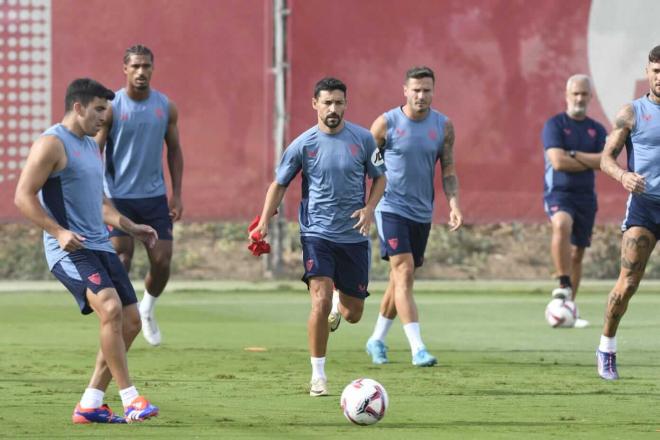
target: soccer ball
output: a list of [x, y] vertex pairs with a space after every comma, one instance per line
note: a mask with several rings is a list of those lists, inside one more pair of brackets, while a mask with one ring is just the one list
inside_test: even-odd
[[574, 302], [570, 300], [565, 300], [557, 298], [558, 299], [552, 299], [548, 304], [545, 310], [545, 314], [546, 320], [551, 327], [556, 328], [560, 327], [565, 328], [573, 327], [577, 318], [577, 308]]
[[340, 402], [343, 413], [346, 418], [353, 423], [359, 425], [369, 425], [374, 424], [381, 420], [384, 416], [388, 405], [388, 396], [386, 390], [381, 384], [374, 380], [366, 378], [361, 378], [355, 380], [345, 387], [341, 395]]

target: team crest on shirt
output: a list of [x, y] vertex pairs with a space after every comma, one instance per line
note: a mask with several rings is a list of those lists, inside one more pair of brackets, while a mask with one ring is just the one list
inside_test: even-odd
[[405, 135], [406, 131], [403, 129], [399, 128], [395, 128], [395, 132], [398, 137], [403, 137]]
[[652, 115], [650, 114], [646, 114], [642, 115], [642, 118], [646, 121], [650, 121], [652, 119]]
[[570, 135], [571, 134], [571, 130], [567, 128], [564, 128], [563, 131], [566, 135]]
[[430, 140], [435, 141], [437, 140], [438, 136], [438, 134], [436, 130], [434, 129], [430, 129], [428, 132], [428, 136]]
[[553, 211], [553, 213], [558, 211], [559, 210], [559, 206], [555, 205], [556, 206], [552, 206], [549, 208], [552, 213]]
[[158, 106], [155, 110], [155, 114], [158, 119], [162, 119], [164, 115], [164, 114], [163, 110], [159, 107]]
[[101, 277], [99, 273], [98, 272], [88, 276], [88, 280], [92, 283], [96, 285], [100, 285], [101, 283]]
[[309, 273], [314, 266], [314, 260], [312, 259], [308, 259], [305, 264], [306, 268]]
[[387, 240], [390, 247], [394, 250], [396, 250], [398, 246], [398, 238], [391, 238]]
[[347, 147], [349, 147], [350, 152], [353, 157], [358, 153], [359, 149], [359, 145], [355, 144], [351, 144]]
[[318, 149], [314, 150], [308, 149], [310, 150], [307, 150], [308, 157], [313, 158], [317, 157]]
[[588, 135], [593, 138], [594, 137], [596, 136], [596, 130], [592, 128], [589, 128], [587, 131]]
[[128, 113], [122, 112], [120, 116], [120, 120], [122, 121], [126, 121], [130, 118], [129, 117]]

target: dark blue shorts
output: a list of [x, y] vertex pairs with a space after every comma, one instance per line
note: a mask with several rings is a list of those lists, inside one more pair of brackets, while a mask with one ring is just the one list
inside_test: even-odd
[[[169, 213], [168, 198], [164, 195], [155, 197], [131, 199], [113, 198], [111, 200], [118, 211], [135, 223], [149, 225], [157, 231], [159, 240], [173, 240], [172, 230], [173, 226]], [[110, 229], [110, 237], [128, 236], [125, 232], [116, 228]]]
[[577, 247], [585, 248], [590, 246], [597, 208], [597, 202], [595, 196], [576, 196], [575, 194], [561, 193], [551, 193], [544, 197], [544, 205], [546, 213], [550, 219], [558, 211], [566, 212], [572, 217], [573, 221], [571, 236], [571, 244]]
[[660, 239], [660, 203], [638, 195], [631, 194], [628, 199], [625, 217], [621, 227], [623, 232], [630, 228], [636, 226], [640, 226], [645, 228], [655, 235], [656, 240]]
[[301, 241], [303, 253], [303, 262], [305, 270], [302, 280], [308, 284], [309, 277], [320, 276], [330, 277], [334, 282], [335, 287], [345, 294], [364, 300], [369, 294], [367, 290], [368, 286], [371, 253], [368, 241], [356, 243], [337, 243], [317, 237], [308, 237], [302, 236]]
[[399, 215], [387, 212], [382, 212], [378, 211], [375, 216], [380, 242], [380, 250], [382, 259], [389, 260], [390, 256], [408, 253], [412, 253], [415, 267], [422, 267], [424, 260], [424, 255], [431, 227], [431, 223], [419, 223]]
[[53, 275], [72, 293], [83, 314], [89, 314], [93, 311], [88, 303], [86, 293], [88, 288], [95, 294], [106, 288], [114, 288], [117, 292], [121, 301], [124, 306], [137, 303], [137, 298], [132, 285], [124, 268], [116, 254], [104, 251], [97, 251], [85, 249], [81, 249], [70, 254], [56, 263], [52, 270]]

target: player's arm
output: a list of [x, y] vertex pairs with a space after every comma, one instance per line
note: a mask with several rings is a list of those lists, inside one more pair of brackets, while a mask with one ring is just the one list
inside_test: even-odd
[[177, 221], [181, 218], [183, 210], [182, 197], [182, 183], [184, 162], [182, 150], [179, 137], [178, 124], [178, 111], [174, 103], [170, 100], [169, 107], [169, 116], [167, 130], [165, 136], [165, 140], [167, 147], [167, 159], [172, 185], [172, 196], [169, 202], [170, 214], [172, 221]]
[[111, 200], [104, 196], [103, 199], [103, 215], [104, 223], [119, 229], [142, 241], [150, 248], [154, 246], [158, 238], [157, 232], [150, 226], [141, 224], [136, 224], [126, 217], [118, 212]]
[[83, 248], [82, 242], [85, 238], [60, 226], [43, 208], [40, 203], [37, 194], [52, 173], [63, 169], [66, 165], [66, 155], [63, 144], [56, 136], [43, 136], [36, 140], [31, 148], [24, 168], [19, 178], [15, 192], [14, 202], [18, 209], [25, 217], [57, 239], [60, 246], [64, 251], [71, 252]]
[[107, 137], [112, 126], [113, 115], [112, 106], [108, 105], [102, 127], [94, 138], [100, 149], [103, 154], [107, 141]]
[[[552, 167], [555, 171], [570, 172], [578, 172], [587, 170], [592, 168], [587, 163], [583, 163], [581, 159], [588, 161], [594, 160], [593, 164], [596, 165], [595, 158], [591, 157], [587, 158], [586, 155], [595, 155], [600, 156], [600, 153], [589, 153], [575, 152], [575, 157], [571, 157], [570, 152], [560, 147], [550, 147], [545, 150], [545, 153]], [[599, 168], [599, 165], [594, 168]]]
[[375, 141], [378, 148], [382, 148], [386, 145], [387, 125], [387, 121], [384, 115], [381, 115], [375, 120], [371, 126], [370, 131]]
[[645, 184], [644, 177], [636, 173], [628, 171], [620, 167], [617, 161], [617, 158], [623, 149], [625, 145], [626, 140], [634, 127], [635, 117], [633, 108], [630, 104], [623, 107], [618, 113], [615, 119], [614, 127], [607, 139], [603, 150], [600, 167], [602, 171], [614, 179], [620, 182], [627, 191], [635, 193], [642, 193], [645, 189]]
[[600, 170], [600, 164], [602, 153], [590, 153], [578, 151], [575, 151], [574, 159], [583, 165], [588, 169], [596, 170]]
[[358, 230], [363, 236], [368, 236], [370, 231], [371, 225], [373, 221], [374, 213], [377, 205], [384, 193], [386, 185], [386, 178], [384, 174], [373, 177], [373, 180], [367, 202], [364, 207], [353, 212], [350, 218], [356, 218], [358, 219], [357, 223], [352, 227]]
[[268, 226], [270, 218], [276, 213], [278, 207], [282, 201], [287, 189], [287, 186], [282, 185], [276, 181], [273, 181], [268, 188], [265, 199], [259, 222], [256, 227], [256, 228], [249, 232], [250, 240], [252, 240], [252, 235], [258, 232], [261, 234], [261, 240], [268, 235]]
[[463, 225], [463, 216], [460, 209], [458, 193], [459, 191], [458, 178], [456, 172], [454, 161], [454, 146], [455, 136], [453, 124], [448, 118], [445, 124], [445, 134], [441, 157], [440, 157], [442, 176], [443, 189], [449, 205], [450, 210], [449, 215], [449, 221], [450, 231], [456, 231]]

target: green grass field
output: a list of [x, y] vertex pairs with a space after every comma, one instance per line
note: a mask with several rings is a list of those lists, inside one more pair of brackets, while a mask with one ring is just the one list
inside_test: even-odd
[[[327, 370], [332, 396], [313, 399], [306, 394], [310, 371], [306, 340], [307, 294], [297, 285], [267, 285], [195, 284], [177, 283], [158, 305], [158, 317], [164, 336], [164, 346], [152, 349], [139, 336], [128, 358], [137, 388], [161, 407], [161, 416], [136, 426], [73, 426], [70, 421], [71, 412], [87, 383], [98, 342], [96, 317], [81, 317], [70, 295], [56, 288], [56, 292], [19, 291], [20, 285], [5, 286], [0, 294], [0, 438], [133, 438], [178, 439], [211, 438], [238, 439], [459, 439], [600, 438], [607, 439], [660, 438], [660, 319], [659, 285], [644, 285], [633, 301], [619, 331], [619, 371], [623, 380], [608, 384], [597, 377], [594, 359], [606, 296], [611, 283], [586, 283], [579, 302], [583, 316], [595, 324], [585, 330], [549, 329], [542, 316], [551, 285], [518, 283], [420, 283], [417, 298], [425, 343], [441, 362], [438, 367], [422, 369], [411, 366], [410, 356], [400, 324], [395, 322], [389, 340], [391, 364], [374, 367], [363, 350], [377, 315], [382, 285], [373, 286], [362, 321], [354, 326], [344, 323], [330, 338]], [[372, 427], [353, 426], [344, 419], [337, 402], [343, 386], [357, 377], [370, 377], [382, 382], [390, 395], [390, 407], [384, 421]], [[107, 394], [107, 402], [118, 411], [121, 406], [114, 383]], [[249, 346], [266, 347], [263, 353], [244, 351]]]

